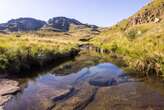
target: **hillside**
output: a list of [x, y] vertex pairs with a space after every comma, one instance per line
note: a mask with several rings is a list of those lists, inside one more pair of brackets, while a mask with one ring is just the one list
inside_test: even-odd
[[[35, 69], [51, 64], [59, 58], [59, 60], [69, 58], [79, 51], [78, 45], [82, 43], [84, 42], [82, 41], [88, 41], [92, 36], [90, 35], [97, 35], [99, 32], [95, 26], [83, 24], [73, 19], [64, 18], [56, 17], [58, 18], [53, 18], [52, 23], [50, 21], [46, 25], [44, 21], [40, 21], [32, 18], [22, 18], [14, 20], [10, 20], [8, 23], [1, 25], [0, 26], [5, 27], [6, 26], [5, 32], [4, 30], [0, 31], [0, 75], [6, 73], [20, 73], [24, 71], [29, 71], [29, 72]], [[50, 28], [45, 28], [47, 27], [52, 27]], [[18, 66], [13, 66], [13, 65], [17, 65]], [[67, 19], [67, 21], [63, 20]], [[43, 25], [39, 24], [44, 24], [44, 27]], [[12, 28], [10, 27], [12, 24]], [[36, 27], [38, 28], [33, 28]]]
[[153, 0], [153, 1], [143, 8], [138, 12], [134, 15], [129, 18], [129, 25], [133, 25], [147, 23], [156, 22], [154, 23], [161, 22], [164, 18], [164, 1], [162, 0]]
[[89, 42], [93, 45], [104, 50], [109, 50], [117, 54], [122, 56], [129, 66], [130, 70], [132, 69], [138, 72], [139, 73], [143, 73], [139, 75], [147, 75], [152, 74], [160, 76], [164, 76], [164, 23], [164, 1], [162, 0], [153, 0], [153, 1], [144, 7], [135, 14], [127, 19], [123, 20], [117, 24], [109, 28], [106, 28], [101, 34], [97, 36]]

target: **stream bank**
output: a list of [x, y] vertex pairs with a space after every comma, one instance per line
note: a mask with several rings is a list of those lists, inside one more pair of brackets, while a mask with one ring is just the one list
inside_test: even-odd
[[[147, 110], [151, 109], [156, 110], [160, 110], [164, 108], [164, 89], [163, 83], [158, 82], [162, 85], [155, 86], [153, 85], [154, 83], [149, 84], [144, 81], [134, 77], [128, 76], [120, 67], [115, 65], [121, 61], [119, 60], [114, 61], [108, 54], [104, 54], [91, 51], [81, 51], [79, 55], [75, 57], [75, 59], [68, 61], [53, 68], [43, 74], [33, 77], [23, 80], [26, 80], [21, 84], [25, 85], [21, 92], [19, 93], [6, 103], [4, 109], [7, 110], [40, 110], [121, 110], [119, 109], [125, 110], [129, 109], [140, 110]], [[125, 64], [122, 63], [120, 66]], [[146, 99], [149, 98], [149, 101]]]
[[55, 55], [42, 57], [38, 62], [38, 64], [34, 65], [30, 64], [32, 63], [27, 64], [29, 63], [25, 64], [30, 66], [30, 68], [28, 68], [20, 67], [20, 71], [18, 72], [15, 70], [9, 73], [1, 73], [0, 76], [0, 106], [0, 110], [2, 110], [6, 102], [7, 102], [15, 96], [13, 95], [15, 95], [22, 90], [22, 85], [20, 84], [20, 80], [31, 77], [36, 77], [38, 75], [38, 71], [40, 74], [40, 71], [46, 71], [48, 69], [58, 65], [61, 64], [61, 63], [74, 58], [79, 52], [79, 50], [77, 49], [72, 49], [71, 51], [61, 54], [57, 54]]

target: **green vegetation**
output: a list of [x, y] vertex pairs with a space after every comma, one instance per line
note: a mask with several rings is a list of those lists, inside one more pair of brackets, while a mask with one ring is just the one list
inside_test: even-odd
[[101, 33], [101, 34], [90, 41], [93, 45], [102, 49], [109, 50], [111, 50], [116, 53], [124, 57], [125, 61], [128, 63], [130, 68], [138, 71], [141, 73], [151, 74], [164, 75], [164, 28], [164, 21], [159, 24], [151, 23], [132, 26], [123, 31], [119, 26], [119, 25], [113, 27]]
[[21, 35], [25, 37], [17, 37], [18, 34], [12, 34], [10, 35], [1, 35], [0, 38], [0, 73], [4, 72], [15, 73], [25, 72], [29, 71], [38, 67], [42, 67], [46, 65], [47, 64], [52, 63], [57, 60], [56, 59], [60, 58], [67, 57], [71, 56], [77, 50], [77, 46], [75, 43], [67, 41], [63, 42], [58, 39], [49, 38], [43, 37], [28, 37], [27, 34]]
[[144, 7], [138, 12], [132, 16], [127, 19], [123, 20], [117, 24], [108, 29], [107, 29], [90, 41], [91, 44], [101, 49], [110, 51], [114, 52], [119, 55], [122, 56], [128, 65], [128, 69], [132, 69], [133, 70], [138, 72], [136, 73], [143, 73], [140, 75], [147, 75], [151, 74], [164, 77], [164, 20], [163, 22], [164, 16], [164, 1], [162, 0], [153, 0], [153, 1]]
[[27, 32], [7, 33], [0, 32], [0, 73], [17, 73], [30, 72], [31, 70], [39, 68], [45, 66], [50, 65], [50, 63], [54, 63], [61, 59], [65, 59], [74, 54], [79, 50], [78, 45], [82, 43], [83, 42], [79, 40], [82, 39], [90, 39], [90, 35], [94, 35], [98, 33], [98, 32], [90, 30], [92, 29], [86, 27], [78, 29], [77, 27], [76, 27], [72, 27], [69, 32], [58, 32], [42, 30], [33, 32]]

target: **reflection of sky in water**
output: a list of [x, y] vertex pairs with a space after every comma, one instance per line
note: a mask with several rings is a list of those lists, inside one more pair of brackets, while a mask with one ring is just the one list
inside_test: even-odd
[[[97, 64], [99, 65], [88, 68], [84, 68], [82, 69], [78, 72], [63, 76], [56, 76], [49, 73], [46, 75], [40, 76], [38, 77], [34, 80], [29, 81], [27, 86], [23, 91], [23, 92], [18, 95], [16, 96], [18, 97], [13, 98], [13, 100], [8, 103], [9, 107], [8, 105], [9, 108], [13, 108], [13, 110], [28, 110], [23, 107], [26, 107], [32, 105], [35, 107], [36, 106], [42, 107], [45, 108], [42, 106], [48, 106], [46, 105], [38, 105], [43, 103], [43, 101], [47, 101], [48, 105], [50, 103], [49, 101], [51, 97], [55, 96], [56, 95], [55, 92], [56, 91], [60, 89], [67, 89], [71, 86], [75, 86], [76, 84], [86, 82], [90, 80], [90, 79], [102, 77], [100, 78], [105, 80], [107, 79], [116, 78], [116, 80], [118, 76], [123, 74], [122, 70], [120, 69], [116, 66], [110, 63], [103, 63], [101, 64]], [[15, 109], [12, 107], [15, 106]], [[7, 110], [9, 110], [8, 108]]]

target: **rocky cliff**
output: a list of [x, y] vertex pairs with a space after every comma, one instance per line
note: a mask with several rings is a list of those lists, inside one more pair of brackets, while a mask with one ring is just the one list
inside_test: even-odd
[[129, 24], [132, 25], [141, 24], [154, 22], [155, 23], [161, 22], [164, 18], [164, 0], [153, 0], [138, 12], [129, 18]]

